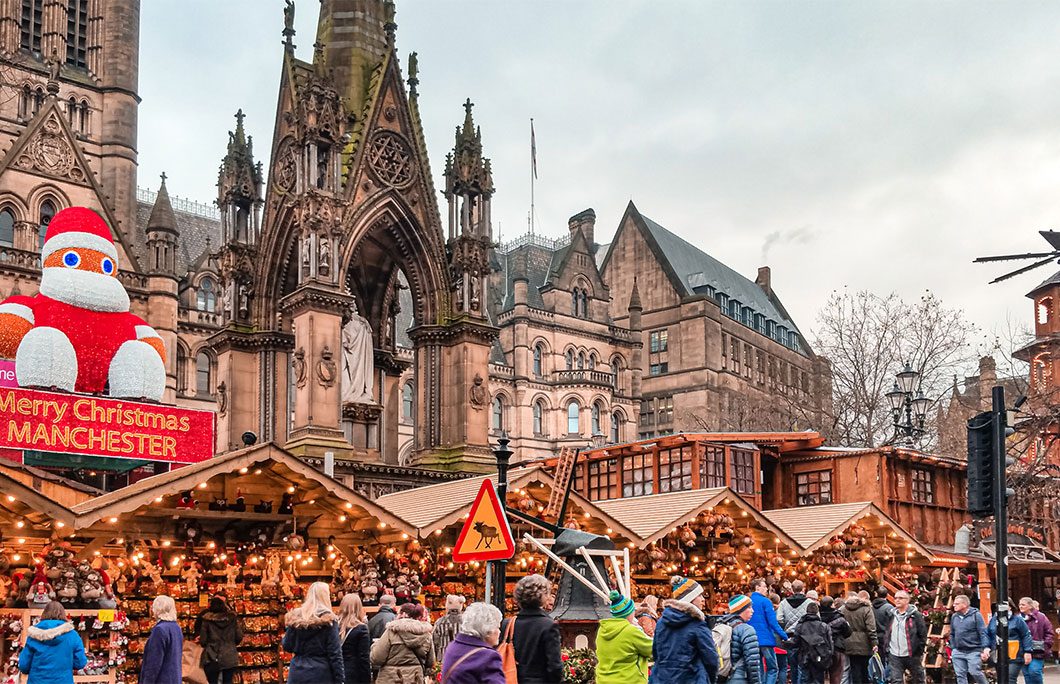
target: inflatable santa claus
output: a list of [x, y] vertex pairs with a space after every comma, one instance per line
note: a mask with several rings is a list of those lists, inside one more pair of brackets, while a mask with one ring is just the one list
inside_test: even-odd
[[39, 294], [33, 297], [13, 296], [0, 303], [0, 356], [14, 360], [18, 386], [48, 388], [87, 393], [106, 393], [116, 398], [161, 400], [165, 387], [165, 347], [159, 335], [139, 317], [129, 312], [130, 298], [117, 277], [117, 251], [108, 226], [98, 214], [87, 208], [75, 207], [62, 210], [49, 223], [41, 253], [42, 273]]

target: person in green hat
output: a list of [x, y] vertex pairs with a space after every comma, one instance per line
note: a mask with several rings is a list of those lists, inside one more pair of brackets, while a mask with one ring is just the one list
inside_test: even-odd
[[611, 618], [601, 620], [596, 638], [596, 652], [598, 663], [596, 670], [596, 684], [646, 684], [648, 677], [648, 660], [652, 652], [652, 639], [646, 635], [634, 621], [635, 606], [631, 600], [617, 591], [611, 591], [609, 596]]

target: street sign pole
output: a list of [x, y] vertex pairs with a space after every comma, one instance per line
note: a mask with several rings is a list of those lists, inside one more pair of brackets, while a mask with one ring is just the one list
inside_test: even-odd
[[[506, 433], [503, 433], [498, 442], [498, 447], [493, 451], [497, 461], [498, 476], [497, 485], [497, 497], [502, 508], [506, 507], [508, 482], [508, 471], [511, 457], [513, 453], [508, 447], [510, 441]], [[492, 602], [504, 615], [505, 611], [506, 566], [507, 562], [506, 558], [489, 562], [492, 567]], [[491, 572], [488, 566], [487, 573]]]
[[995, 549], [997, 620], [997, 684], [1009, 684], [1008, 667], [1008, 622], [1009, 616], [1008, 591], [1007, 517], [1006, 436], [1007, 420], [1003, 387], [995, 386], [992, 391], [993, 449], [994, 475], [995, 541]]

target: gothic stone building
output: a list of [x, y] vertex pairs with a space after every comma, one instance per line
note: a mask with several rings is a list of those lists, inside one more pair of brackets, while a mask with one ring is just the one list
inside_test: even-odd
[[[812, 415], [830, 395], [825, 360], [816, 358], [770, 287], [768, 268], [752, 283], [629, 207], [610, 246], [596, 244], [592, 209], [571, 217], [568, 236], [554, 242], [533, 236], [496, 246], [489, 207], [495, 184], [469, 100], [444, 165], [445, 186], [438, 201], [419, 118], [416, 55], [410, 55], [404, 75], [398, 59], [393, 4], [379, 0], [323, 0], [312, 62], [294, 57], [293, 3], [286, 9], [282, 72], [268, 169], [259, 164], [238, 112], [218, 174], [216, 208], [170, 197], [164, 177], [156, 192], [136, 190], [136, 95], [139, 7], [137, 0], [28, 1], [0, 3], [0, 50], [7, 64], [0, 118], [5, 144], [0, 161], [0, 276], [6, 291], [33, 294], [40, 234], [55, 211], [72, 204], [92, 207], [107, 219], [119, 244], [121, 276], [139, 313], [161, 334], [167, 345], [167, 402], [217, 411], [217, 452], [239, 448], [247, 431], [316, 463], [334, 453], [339, 469], [377, 494], [396, 484], [438, 478], [415, 466], [452, 471], [489, 469], [491, 444], [503, 430], [512, 436], [519, 461], [550, 456], [561, 446], [624, 441], [686, 429], [799, 428], [812, 425]], [[370, 330], [367, 358], [354, 349], [354, 329]], [[369, 391], [353, 402], [342, 397], [355, 381]]]

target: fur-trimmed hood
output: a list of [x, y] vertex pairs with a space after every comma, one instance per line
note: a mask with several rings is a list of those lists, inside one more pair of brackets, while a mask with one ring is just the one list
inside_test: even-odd
[[699, 621], [705, 621], [705, 616], [703, 612], [693, 604], [673, 599], [668, 599], [663, 602], [663, 609], [671, 608]]
[[300, 609], [294, 609], [285, 614], [285, 626], [302, 629], [310, 629], [330, 626], [333, 623], [338, 621], [338, 616], [331, 612], [319, 613], [309, 618], [304, 617]]
[[872, 604], [868, 601], [860, 596], [855, 595], [844, 599], [844, 606], [849, 606], [851, 610], [864, 606], [871, 607]]
[[[45, 620], [29, 628], [27, 632], [28, 637], [40, 642], [45, 643], [50, 642], [63, 634], [74, 630], [74, 625], [70, 622], [64, 622], [56, 620]], [[41, 625], [48, 625], [43, 627]]]
[[409, 618], [399, 618], [389, 622], [386, 626], [386, 630], [393, 632], [397, 635], [408, 635], [413, 636], [427, 634], [432, 632], [432, 626], [426, 622]]

